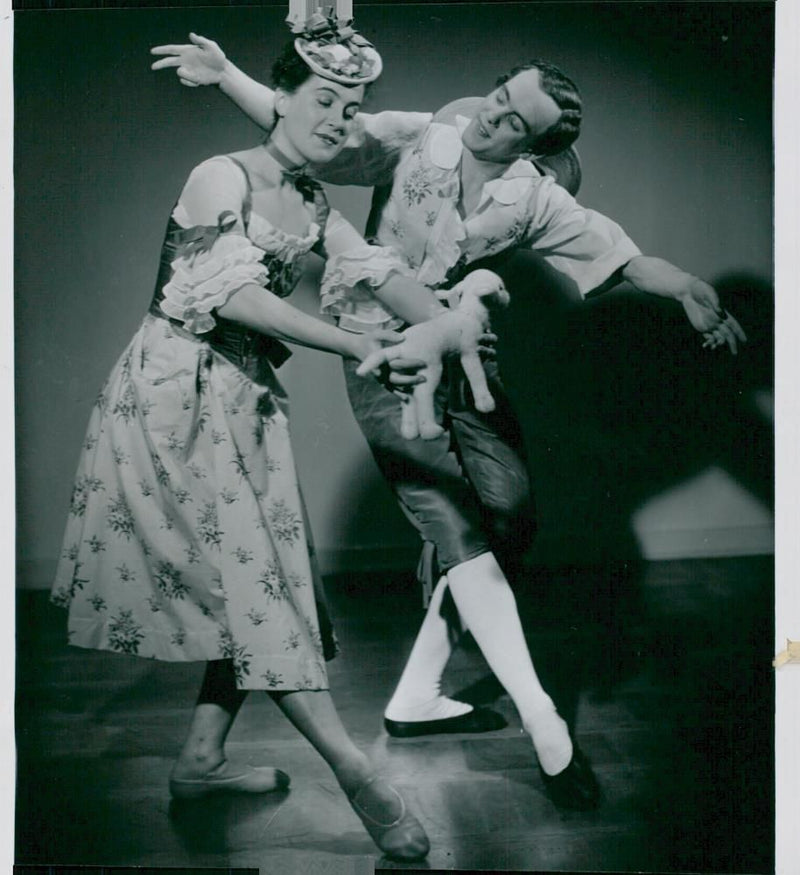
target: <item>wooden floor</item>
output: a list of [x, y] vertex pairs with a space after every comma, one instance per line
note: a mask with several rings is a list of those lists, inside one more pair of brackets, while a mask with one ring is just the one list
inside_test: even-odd
[[[330, 664], [332, 691], [348, 729], [404, 792], [428, 830], [433, 847], [426, 868], [472, 870], [767, 873], [773, 870], [773, 810], [772, 561], [766, 557], [668, 562], [629, 567], [537, 571], [517, 592], [538, 669], [596, 769], [605, 797], [599, 812], [560, 813], [545, 796], [530, 745], [512, 708], [472, 646], [462, 649], [454, 660], [446, 684], [477, 702], [492, 702], [510, 719], [507, 729], [484, 735], [391, 740], [382, 729], [382, 708], [398, 676], [421, 614], [417, 592], [407, 576], [336, 578], [328, 586], [344, 653]], [[202, 674], [202, 665], [174, 665], [66, 648], [62, 612], [48, 605], [44, 593], [19, 593], [17, 730], [18, 740], [17, 861], [26, 874], [51, 863], [181, 868], [188, 871], [242, 867], [269, 873], [319, 872], [366, 873], [372, 868], [403, 868], [381, 860], [320, 759], [263, 694], [251, 694], [234, 727], [228, 749], [232, 760], [281, 766], [293, 776], [290, 792], [268, 796], [170, 804], [166, 782]]]

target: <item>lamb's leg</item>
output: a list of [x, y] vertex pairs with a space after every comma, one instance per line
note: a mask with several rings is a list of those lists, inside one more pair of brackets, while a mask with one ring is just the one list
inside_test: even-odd
[[414, 403], [420, 436], [426, 440], [431, 440], [442, 434], [444, 430], [435, 420], [434, 394], [441, 380], [443, 369], [440, 361], [428, 366], [425, 370], [426, 382], [415, 386], [413, 392]]
[[475, 407], [479, 412], [487, 413], [495, 410], [495, 402], [489, 390], [483, 366], [477, 351], [463, 352], [460, 358], [463, 370], [470, 384], [474, 400]]
[[409, 397], [403, 400], [401, 404], [401, 434], [404, 439], [412, 440], [420, 436], [415, 395], [413, 391]]

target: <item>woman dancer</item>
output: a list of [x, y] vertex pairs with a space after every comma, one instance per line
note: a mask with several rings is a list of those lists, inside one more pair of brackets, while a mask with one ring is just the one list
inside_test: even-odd
[[[93, 411], [78, 472], [52, 600], [68, 608], [71, 644], [173, 661], [205, 660], [207, 668], [188, 734], [169, 781], [173, 797], [195, 797], [218, 791], [263, 792], [288, 787], [288, 776], [273, 768], [233, 769], [224, 758], [225, 737], [249, 689], [266, 689], [284, 713], [323, 756], [373, 840], [386, 855], [408, 860], [424, 858], [430, 846], [424, 830], [396, 790], [383, 780], [344, 730], [329, 693], [325, 661], [336, 649], [314, 573], [287, 427], [287, 400], [273, 370], [289, 354], [277, 338], [359, 360], [399, 336], [389, 332], [355, 335], [305, 315], [281, 299], [293, 290], [306, 252], [335, 253], [367, 245], [339, 215], [328, 209], [321, 187], [302, 174], [304, 164], [327, 162], [342, 148], [367, 84], [380, 74], [380, 56], [357, 34], [333, 21], [289, 45], [273, 68], [277, 122], [263, 146], [205, 161], [191, 172], [169, 221], [155, 295], [148, 314], [112, 371]], [[389, 294], [406, 281], [388, 250], [372, 280]]]

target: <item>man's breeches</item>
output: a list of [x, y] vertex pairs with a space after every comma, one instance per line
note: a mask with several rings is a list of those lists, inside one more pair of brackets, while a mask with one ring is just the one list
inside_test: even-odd
[[535, 526], [529, 479], [522, 453], [522, 442], [519, 424], [507, 401], [494, 365], [486, 367], [489, 386], [497, 405], [493, 414], [481, 414], [474, 410], [466, 381], [458, 363], [449, 363], [435, 397], [437, 419], [445, 428], [444, 434], [433, 440], [405, 440], [400, 433], [401, 401], [374, 379], [355, 376], [356, 362], [344, 362], [345, 379], [352, 409], [379, 467], [397, 497], [401, 507], [424, 540], [435, 545], [438, 568], [441, 572], [490, 550], [498, 551], [500, 560], [516, 562], [530, 544]]

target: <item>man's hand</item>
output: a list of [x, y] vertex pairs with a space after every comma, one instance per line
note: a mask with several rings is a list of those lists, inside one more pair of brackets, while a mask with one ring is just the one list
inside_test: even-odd
[[727, 344], [732, 354], [736, 355], [739, 342], [746, 342], [747, 336], [736, 319], [729, 313], [721, 308], [717, 293], [709, 284], [697, 278], [693, 278], [686, 292], [680, 299], [687, 317], [695, 329], [704, 335], [703, 347], [713, 349]]
[[463, 294], [457, 308], [443, 311], [431, 320], [412, 325], [404, 330], [402, 343], [379, 349], [363, 359], [355, 373], [363, 376], [396, 359], [421, 359], [424, 363], [421, 373], [426, 377], [426, 382], [413, 388], [411, 401], [402, 406], [401, 433], [404, 438], [431, 440], [440, 436], [444, 429], [436, 420], [435, 393], [444, 372], [443, 357], [457, 354], [470, 385], [476, 410], [487, 413], [495, 409], [495, 402], [490, 392], [481, 361], [481, 351], [491, 356], [495, 337], [489, 330], [489, 302], [501, 307], [508, 303], [508, 294], [499, 278], [488, 271], [475, 271], [462, 282]]
[[737, 354], [737, 344], [748, 340], [737, 320], [721, 307], [717, 293], [709, 284], [661, 258], [639, 255], [631, 259], [622, 269], [622, 277], [644, 292], [674, 299], [681, 303], [688, 318], [695, 329], [703, 335], [704, 340], [703, 347], [713, 349], [727, 344], [733, 354]]
[[497, 357], [496, 345], [499, 337], [490, 330], [488, 330], [480, 336], [478, 340], [478, 352], [482, 361], [494, 361]]
[[156, 70], [175, 67], [177, 76], [182, 84], [191, 87], [220, 84], [227, 62], [226, 56], [216, 42], [190, 32], [190, 44], [157, 46], [151, 49], [151, 54], [166, 56], [151, 65], [151, 69]]

